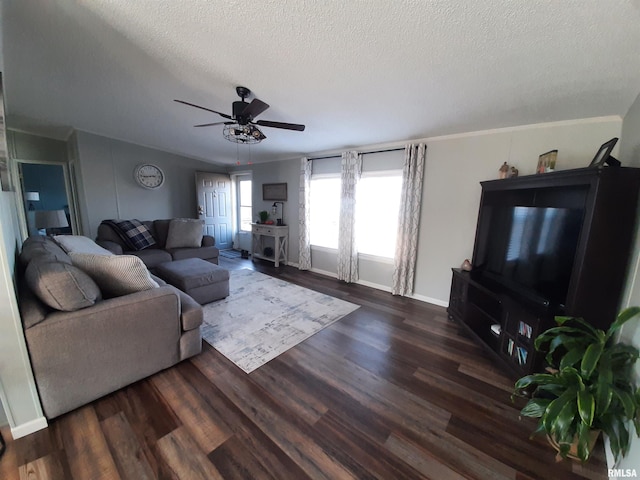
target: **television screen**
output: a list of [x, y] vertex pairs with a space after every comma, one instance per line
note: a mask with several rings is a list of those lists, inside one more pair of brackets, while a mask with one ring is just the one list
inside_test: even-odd
[[484, 208], [479, 229], [479, 235], [474, 269], [479, 268], [480, 272], [508, 287], [525, 289], [551, 303], [564, 304], [567, 294], [582, 223], [583, 209], [518, 206], [494, 206]]

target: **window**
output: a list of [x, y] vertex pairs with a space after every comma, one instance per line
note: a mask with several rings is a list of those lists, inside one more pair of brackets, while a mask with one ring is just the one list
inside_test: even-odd
[[239, 178], [238, 183], [238, 225], [239, 231], [244, 231], [251, 232], [252, 212], [252, 179], [247, 179]]
[[[389, 258], [394, 258], [402, 183], [402, 171], [386, 171], [373, 173], [364, 173], [357, 186], [356, 199], [356, 240], [359, 253]], [[339, 176], [335, 175], [312, 176], [310, 190], [310, 240], [312, 245], [336, 249], [338, 248], [339, 222], [341, 187]]]
[[341, 190], [340, 181], [340, 176], [316, 176], [312, 177], [310, 187], [310, 243], [315, 246], [337, 249], [338, 244], [339, 219]]
[[357, 186], [356, 197], [356, 241], [358, 252], [371, 255], [390, 258], [394, 258], [402, 184], [402, 171], [397, 171], [363, 173]]

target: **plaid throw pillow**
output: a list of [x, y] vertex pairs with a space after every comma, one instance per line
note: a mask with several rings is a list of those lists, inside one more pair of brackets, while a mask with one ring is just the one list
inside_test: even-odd
[[138, 251], [147, 248], [156, 244], [156, 243], [147, 226], [136, 219], [130, 220], [106, 220], [102, 222], [111, 226], [116, 232], [127, 246], [132, 250]]

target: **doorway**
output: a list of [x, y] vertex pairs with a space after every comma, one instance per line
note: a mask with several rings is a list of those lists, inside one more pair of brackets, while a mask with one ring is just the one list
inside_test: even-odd
[[230, 249], [232, 246], [232, 227], [231, 192], [231, 180], [229, 175], [205, 172], [196, 172], [196, 182], [198, 213], [198, 217], [204, 221], [205, 234], [214, 236], [216, 247], [221, 250]]
[[51, 234], [72, 234], [77, 233], [77, 222], [72, 200], [73, 199], [67, 163], [60, 163], [17, 160], [18, 173], [22, 203], [23, 223], [22, 227], [24, 236]]

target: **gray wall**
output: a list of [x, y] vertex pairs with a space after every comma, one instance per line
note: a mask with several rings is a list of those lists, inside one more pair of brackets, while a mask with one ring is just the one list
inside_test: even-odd
[[[0, 396], [4, 412], [8, 418], [14, 438], [46, 425], [40, 405], [22, 331], [22, 325], [17, 306], [14, 280], [18, 247], [21, 243], [14, 192], [0, 192], [0, 357]], [[31, 430], [34, 425], [39, 426]]]
[[[71, 156], [76, 164], [75, 174], [79, 192], [80, 214], [83, 234], [94, 239], [101, 220], [113, 218], [149, 220], [162, 218], [189, 217], [193, 218], [197, 217], [196, 206], [195, 171], [226, 173], [225, 169], [208, 163], [153, 149], [85, 132], [77, 131], [72, 139], [73, 147]], [[135, 167], [142, 163], [152, 163], [162, 168], [166, 179], [164, 185], [156, 190], [148, 190], [137, 185], [133, 175]]]
[[[620, 152], [619, 159], [626, 165], [640, 166], [640, 95], [625, 117], [622, 131]], [[636, 233], [633, 260], [630, 265], [627, 281], [626, 294], [624, 298], [622, 307], [635, 306], [640, 306], [640, 225], [636, 225]], [[640, 439], [633, 435], [630, 450], [626, 458], [622, 460], [616, 468], [629, 469], [639, 469], [638, 459], [640, 459]], [[621, 331], [621, 340], [640, 348], [640, 320], [634, 320], [626, 324]], [[640, 363], [636, 363], [635, 374], [636, 383], [640, 385]], [[608, 465], [612, 464], [611, 457]]]
[[640, 96], [639, 94], [634, 103], [627, 114], [624, 119], [620, 143], [620, 160], [626, 165], [640, 167]]
[[284, 205], [284, 221], [289, 227], [289, 240], [288, 257], [289, 261], [297, 264], [299, 252], [298, 237], [299, 239], [298, 210], [300, 164], [299, 160], [287, 160], [278, 162], [273, 162], [233, 168], [230, 173], [237, 171], [252, 171], [252, 199], [253, 221], [258, 220], [258, 212], [265, 210], [271, 213], [273, 201], [262, 201], [262, 183], [287, 183], [287, 200]]
[[9, 131], [7, 140], [12, 153], [12, 157], [21, 160], [35, 160], [47, 162], [68, 162], [67, 144], [66, 141], [52, 139], [22, 132], [13, 131]]
[[[480, 195], [480, 181], [497, 178], [499, 168], [504, 161], [517, 167], [521, 175], [534, 174], [539, 154], [558, 148], [557, 170], [587, 166], [600, 145], [609, 139], [621, 136], [622, 120], [618, 116], [605, 118], [547, 124], [426, 139], [427, 148], [415, 284], [415, 297], [445, 306], [448, 301], [452, 267], [459, 266], [465, 258], [471, 258], [472, 254]], [[289, 194], [286, 211], [287, 224], [291, 225], [289, 261], [298, 263], [298, 204], [293, 192], [299, 187], [299, 160], [248, 166], [253, 171], [254, 197], [254, 213], [271, 206], [269, 202], [261, 202], [261, 183], [288, 182]], [[388, 290], [391, 286], [392, 265], [365, 257], [360, 259], [360, 282]], [[388, 154], [364, 155], [364, 168], [379, 169], [397, 168], [396, 162], [404, 157], [402, 152], [392, 152]], [[336, 253], [325, 249], [312, 249], [312, 268], [335, 275], [336, 269]], [[340, 159], [314, 161], [314, 171], [324, 173], [339, 171]]]

